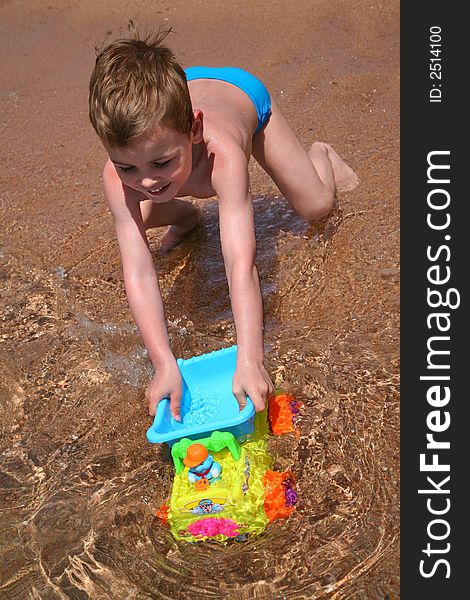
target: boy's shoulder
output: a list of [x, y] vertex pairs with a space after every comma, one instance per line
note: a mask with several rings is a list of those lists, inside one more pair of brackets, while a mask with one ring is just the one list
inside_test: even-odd
[[251, 154], [251, 143], [252, 133], [242, 122], [238, 122], [234, 120], [225, 120], [216, 114], [210, 112], [204, 119], [204, 130], [203, 137], [208, 159], [216, 166], [227, 167], [234, 161], [248, 162]]

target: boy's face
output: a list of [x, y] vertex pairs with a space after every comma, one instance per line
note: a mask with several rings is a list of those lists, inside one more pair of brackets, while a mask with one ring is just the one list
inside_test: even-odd
[[120, 178], [125, 185], [141, 192], [148, 198], [158, 203], [167, 202], [177, 196], [180, 189], [190, 176], [192, 168], [192, 145], [201, 141], [199, 135], [195, 135], [196, 127], [189, 135], [159, 126], [151, 133], [142, 135], [132, 147], [116, 148], [105, 146]]

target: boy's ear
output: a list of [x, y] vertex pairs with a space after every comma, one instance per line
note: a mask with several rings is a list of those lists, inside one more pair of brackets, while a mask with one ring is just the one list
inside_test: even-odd
[[197, 144], [203, 141], [203, 115], [202, 111], [198, 109], [194, 109], [193, 112], [194, 117], [193, 124], [191, 129], [192, 139], [192, 144]]

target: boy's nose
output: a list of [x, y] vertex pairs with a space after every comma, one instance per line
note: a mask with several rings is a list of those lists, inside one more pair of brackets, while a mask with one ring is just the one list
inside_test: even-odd
[[151, 189], [157, 185], [157, 182], [152, 178], [146, 177], [141, 179], [141, 186], [147, 189]]

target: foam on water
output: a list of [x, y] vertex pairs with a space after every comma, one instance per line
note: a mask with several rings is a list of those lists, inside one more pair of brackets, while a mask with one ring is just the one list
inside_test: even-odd
[[183, 415], [182, 419], [185, 426], [193, 426], [202, 425], [209, 422], [222, 419], [222, 413], [220, 405], [217, 397], [207, 395], [200, 393], [191, 398], [190, 407], [187, 407], [188, 412], [184, 414], [184, 406], [183, 409]]

